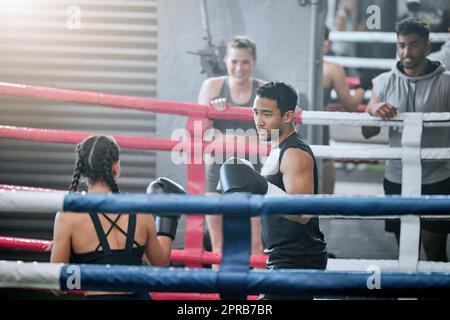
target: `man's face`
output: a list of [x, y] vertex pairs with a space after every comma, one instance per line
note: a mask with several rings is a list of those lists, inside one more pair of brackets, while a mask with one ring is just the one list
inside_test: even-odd
[[[255, 99], [253, 107], [254, 121], [258, 134], [259, 138], [264, 141], [270, 141], [276, 138], [274, 135], [277, 134], [279, 137], [282, 133], [283, 129], [283, 123], [281, 114], [280, 110], [277, 105], [277, 101], [257, 96]], [[277, 130], [272, 132], [271, 130]]]
[[427, 54], [429, 50], [429, 43], [425, 39], [420, 36], [416, 34], [410, 34], [408, 35], [399, 35], [397, 42], [397, 51], [401, 62], [404, 68], [413, 70], [425, 63], [425, 59]]

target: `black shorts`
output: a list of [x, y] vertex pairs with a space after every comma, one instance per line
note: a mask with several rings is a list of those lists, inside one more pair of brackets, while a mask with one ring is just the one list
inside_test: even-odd
[[[318, 269], [325, 270], [327, 265], [327, 255], [318, 258], [318, 264], [309, 264], [297, 263], [293, 265], [280, 265], [266, 268], [270, 271], [276, 272], [279, 269]], [[309, 293], [294, 294], [287, 292], [284, 294], [280, 294], [266, 293], [260, 294], [259, 299], [262, 300], [313, 300], [314, 296]]]
[[[436, 183], [422, 185], [422, 195], [450, 195], [450, 177], [444, 180]], [[421, 228], [428, 231], [436, 233], [450, 233], [450, 220], [444, 220], [434, 221], [430, 219], [421, 220]], [[394, 183], [390, 181], [385, 178], [383, 183], [384, 189], [386, 195], [401, 195], [401, 184]], [[385, 230], [388, 232], [393, 232], [399, 235], [400, 229], [400, 219], [389, 219], [385, 221]]]

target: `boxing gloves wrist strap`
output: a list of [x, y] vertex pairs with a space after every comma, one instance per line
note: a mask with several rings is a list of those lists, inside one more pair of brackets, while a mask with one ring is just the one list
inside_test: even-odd
[[280, 188], [277, 186], [271, 183], [268, 183], [268, 187], [267, 190], [266, 195], [285, 196], [289, 195], [288, 194]]
[[178, 223], [178, 221], [179, 217], [173, 216], [157, 216], [156, 219], [156, 225], [157, 235], [160, 236], [167, 236], [171, 238], [173, 240], [175, 239]]

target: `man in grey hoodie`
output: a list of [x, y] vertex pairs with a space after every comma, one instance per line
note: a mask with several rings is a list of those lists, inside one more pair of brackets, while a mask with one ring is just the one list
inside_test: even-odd
[[[396, 24], [397, 40], [397, 52], [400, 59], [391, 71], [382, 74], [373, 79], [372, 96], [367, 108], [367, 112], [372, 115], [384, 119], [390, 119], [400, 112], [450, 112], [450, 74], [440, 62], [427, 60], [426, 56], [430, 49], [429, 34], [429, 27], [421, 21], [413, 18], [407, 18]], [[429, 261], [448, 261], [446, 250], [447, 235], [450, 231], [450, 221], [432, 221], [426, 220], [421, 222], [421, 236], [426, 256]], [[435, 195], [450, 195], [450, 160], [443, 161], [422, 161], [422, 194]], [[445, 148], [450, 146], [450, 127], [445, 127], [433, 128], [423, 128], [422, 139], [422, 148]], [[400, 160], [387, 160], [384, 182], [385, 194], [401, 194], [402, 169]], [[389, 127], [389, 143], [391, 147], [401, 147], [402, 131], [401, 127]], [[386, 231], [395, 232], [398, 242], [400, 230], [400, 224], [398, 219], [391, 219], [386, 221]], [[380, 132], [380, 127], [362, 127], [362, 132], [366, 140]]]

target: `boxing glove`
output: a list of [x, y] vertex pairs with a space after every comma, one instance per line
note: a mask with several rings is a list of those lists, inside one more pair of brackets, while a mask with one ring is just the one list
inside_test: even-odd
[[[174, 240], [176, 235], [177, 228], [179, 219], [180, 219], [180, 214], [176, 213], [172, 213], [174, 214], [160, 216], [156, 215], [156, 228], [158, 236], [168, 236]], [[161, 177], [150, 183], [146, 190], [146, 194], [161, 194], [166, 193], [181, 194], [185, 194], [185, 191], [183, 187], [175, 182], [165, 177]]]
[[218, 192], [226, 193], [237, 192], [246, 192], [254, 194], [269, 195], [287, 195], [284, 191], [278, 187], [270, 183], [254, 169], [253, 165], [248, 160], [232, 157], [223, 164], [220, 169], [220, 177], [217, 189]]

